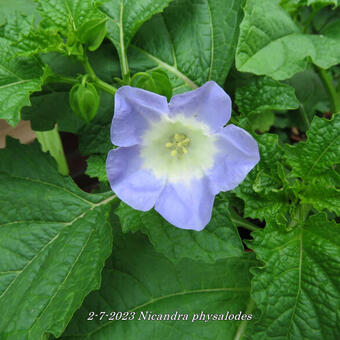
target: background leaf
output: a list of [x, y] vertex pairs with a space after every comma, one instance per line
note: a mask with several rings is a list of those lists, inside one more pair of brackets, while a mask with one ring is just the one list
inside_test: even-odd
[[244, 217], [257, 218], [262, 221], [263, 219], [285, 214], [289, 207], [289, 196], [284, 187], [285, 183], [278, 175], [278, 167], [283, 160], [283, 149], [278, 143], [278, 135], [264, 134], [260, 136], [256, 136], [260, 152], [260, 161], [256, 166], [249, 174], [246, 178], [234, 191], [239, 198], [243, 199], [244, 203]]
[[255, 77], [245, 86], [237, 88], [235, 95], [235, 100], [240, 112], [246, 114], [246, 115], [255, 113], [260, 114], [268, 110], [285, 110], [298, 109], [299, 103], [295, 95], [294, 88], [268, 77]]
[[334, 115], [332, 120], [323, 119], [316, 116], [311, 124], [311, 128], [307, 133], [307, 142], [301, 142], [296, 145], [292, 146], [287, 145], [285, 148], [285, 153], [289, 164], [292, 168], [295, 175], [303, 179], [308, 179], [323, 174], [333, 166], [340, 163], [340, 137], [339, 133], [340, 129], [340, 115]]
[[45, 333], [51, 333], [56, 336], [60, 335], [75, 312], [80, 306], [85, 296], [94, 289], [98, 289], [100, 285], [100, 274], [105, 260], [111, 252], [112, 246], [111, 228], [108, 222], [109, 203], [114, 197], [111, 193], [92, 195], [83, 192], [68, 178], [58, 174], [53, 159], [40, 151], [38, 145], [24, 146], [9, 139], [6, 149], [0, 152], [0, 196], [5, 198], [0, 206], [0, 312], [2, 316], [0, 320], [0, 339], [41, 339]]
[[[123, 57], [130, 42], [133, 36], [141, 25], [155, 14], [161, 12], [169, 4], [171, 0], [110, 0], [105, 2], [101, 8], [109, 20], [107, 24], [107, 35], [116, 48], [123, 64], [126, 62]], [[122, 65], [123, 69], [125, 73], [127, 65]]]
[[339, 318], [340, 296], [340, 278], [338, 274], [340, 269], [340, 254], [339, 225], [329, 221], [323, 213], [309, 218], [305, 223], [301, 223], [291, 231], [287, 231], [272, 224], [267, 225], [264, 231], [253, 233], [254, 241], [247, 244], [256, 252], [258, 259], [263, 261], [265, 265], [252, 271], [255, 276], [252, 282], [252, 295], [257, 305], [262, 312], [260, 320], [248, 329], [252, 339], [273, 339], [277, 340], [290, 339], [337, 339], [340, 335]]
[[[218, 339], [223, 335], [223, 339], [233, 339], [240, 326], [249, 321], [219, 321], [201, 322], [181, 321], [138, 321], [139, 313], [143, 311], [149, 311], [153, 313], [171, 313], [177, 311], [181, 313], [188, 313], [191, 318], [193, 314], [202, 312], [225, 315], [227, 310], [234, 314], [245, 313], [249, 299], [249, 287], [250, 283], [249, 266], [255, 264], [251, 256], [231, 258], [212, 265], [186, 260], [175, 265], [163, 256], [157, 253], [141, 235], [133, 235], [129, 234], [117, 242], [117, 247], [103, 274], [103, 284], [99, 292], [92, 293], [86, 300], [83, 307], [77, 312], [62, 338], [67, 339], [85, 338], [98, 340], [112, 338], [123, 339], [147, 339], [206, 340]], [[89, 315], [89, 311], [132, 311], [136, 313], [134, 321], [110, 321], [106, 318], [101, 321], [97, 318], [91, 322], [86, 320]]]
[[121, 202], [119, 208], [114, 212], [119, 216], [123, 232], [140, 230], [148, 236], [150, 241], [156, 250], [166, 255], [171, 261], [176, 262], [183, 258], [188, 258], [205, 262], [212, 263], [218, 260], [236, 256], [241, 256], [243, 251], [243, 246], [238, 234], [237, 229], [231, 219], [227, 202], [216, 202], [213, 212], [212, 219], [204, 230], [200, 232], [189, 230], [183, 230], [175, 227], [169, 223], [153, 210], [145, 213], [134, 210], [125, 204]]
[[100, 19], [104, 17], [99, 10], [94, 5], [94, 0], [65, 0], [61, 1], [57, 0], [37, 0], [38, 4], [37, 8], [43, 20], [43, 27], [55, 28], [62, 31], [66, 35], [70, 28], [75, 32], [85, 23], [96, 18]]
[[20, 112], [22, 107], [30, 105], [29, 97], [31, 93], [41, 90], [42, 81], [41, 78], [43, 74], [42, 63], [36, 57], [17, 57], [20, 51], [19, 49], [12, 46], [19, 38], [22, 33], [30, 29], [30, 22], [17, 15], [12, 15], [7, 18], [7, 25], [0, 28], [0, 118], [7, 120], [9, 124], [14, 126], [20, 121]]
[[278, 4], [278, 0], [265, 0], [260, 3], [255, 0], [248, 0], [244, 9], [245, 15], [240, 27], [240, 34], [236, 54], [236, 66], [239, 71], [244, 72], [250, 72], [259, 75], [266, 75], [278, 80], [290, 78], [293, 75], [306, 69], [310, 58], [314, 64], [325, 69], [340, 63], [340, 35], [332, 34], [340, 31], [340, 21], [336, 22], [333, 33], [331, 34], [325, 30], [321, 35], [302, 34], [297, 26], [290, 17]]
[[130, 66], [133, 71], [141, 71], [152, 68], [160, 68], [167, 72], [174, 88], [174, 93], [182, 92], [196, 87], [212, 79], [222, 85], [233, 62], [239, 23], [241, 19], [241, 10], [242, 0], [204, 0], [182, 1], [174, 0], [163, 14], [155, 16], [141, 27], [132, 43], [129, 53]]

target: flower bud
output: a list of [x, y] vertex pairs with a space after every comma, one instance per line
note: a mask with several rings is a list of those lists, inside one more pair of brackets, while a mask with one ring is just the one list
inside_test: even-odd
[[71, 108], [75, 114], [87, 122], [90, 122], [95, 116], [98, 110], [99, 105], [100, 101], [100, 97], [94, 85], [90, 83], [84, 82], [81, 84], [77, 84], [73, 86], [70, 92], [70, 98], [69, 96], [70, 104]]
[[148, 72], [143, 72], [136, 74], [133, 78], [132, 82], [132, 86], [144, 89], [162, 95], [166, 96], [169, 101], [172, 96], [172, 86], [169, 79], [167, 74], [161, 70], [155, 70]]
[[106, 35], [106, 20], [108, 19], [95, 19], [88, 21], [80, 27], [79, 32], [79, 39], [83, 44], [87, 45], [87, 46], [90, 51], [94, 51], [98, 49]]

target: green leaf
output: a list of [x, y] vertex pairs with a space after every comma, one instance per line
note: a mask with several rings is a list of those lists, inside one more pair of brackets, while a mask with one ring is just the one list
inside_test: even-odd
[[[289, 16], [278, 4], [278, 0], [266, 0], [259, 2], [255, 0], [248, 0], [244, 10], [245, 15], [240, 27], [240, 34], [236, 54], [236, 66], [239, 71], [244, 72], [250, 72], [259, 75], [266, 75], [278, 80], [289, 78], [298, 72], [305, 70], [310, 59], [319, 67], [326, 69], [340, 62], [340, 40], [339, 35], [335, 36], [326, 32], [320, 35], [312, 35], [302, 34], [297, 26]], [[340, 27], [340, 21], [336, 24]]]
[[[234, 314], [245, 314], [249, 300], [249, 289], [250, 283], [249, 266], [254, 265], [254, 260], [247, 256], [220, 261], [215, 264], [206, 264], [185, 259], [178, 264], [174, 264], [153, 249], [143, 236], [130, 234], [119, 240], [111, 260], [103, 273], [103, 283], [99, 292], [94, 292], [86, 299], [83, 307], [77, 312], [62, 338], [67, 339], [85, 338], [90, 340], [113, 339], [133, 339], [144, 340], [157, 339], [180, 340], [196, 340], [235, 339], [236, 334], [242, 335], [244, 326], [248, 321], [201, 321], [191, 322], [194, 313], [210, 313], [225, 316], [227, 311]], [[134, 320], [126, 321], [109, 321], [106, 316], [101, 322], [98, 317], [91, 321], [87, 321], [90, 311], [112, 311], [133, 312]], [[188, 313], [188, 321], [146, 321], [138, 320], [140, 313], [148, 311], [153, 314]], [[249, 309], [247, 314], [254, 318], [253, 312]]]
[[38, 4], [37, 8], [42, 18], [42, 26], [45, 27], [55, 28], [65, 34], [71, 29], [73, 32], [77, 32], [83, 24], [96, 18], [99, 20], [103, 18], [103, 16], [100, 11], [96, 8], [93, 0], [62, 0], [64, 1], [56, 0], [35, 0]]
[[247, 85], [237, 89], [235, 95], [235, 100], [240, 112], [248, 115], [256, 113], [259, 114], [269, 110], [288, 110], [297, 109], [299, 106], [299, 102], [296, 98], [294, 88], [268, 77], [254, 77]]
[[209, 263], [222, 259], [235, 256], [241, 256], [243, 251], [243, 246], [238, 234], [237, 229], [231, 219], [229, 211], [228, 204], [224, 202], [216, 202], [213, 212], [212, 219], [203, 231], [198, 232], [190, 230], [185, 230], [177, 228], [166, 221], [157, 213], [153, 210], [145, 213], [141, 212], [137, 212], [122, 202], [116, 212], [119, 217], [124, 232], [131, 231], [135, 232], [138, 228], [148, 236], [155, 249], [164, 254], [173, 262], [177, 262], [183, 258], [189, 258]]
[[288, 80], [289, 85], [295, 88], [296, 95], [300, 103], [300, 107], [299, 114], [293, 113], [290, 116], [290, 121], [288, 126], [297, 126], [301, 131], [305, 131], [309, 129], [312, 120], [316, 111], [325, 112], [330, 111], [329, 98], [327, 93], [318, 75], [311, 70], [308, 70], [297, 74]]
[[34, 14], [35, 10], [35, 4], [33, 0], [10, 0], [12, 1], [4, 0], [0, 0], [0, 6], [1, 10], [0, 15], [0, 25], [4, 22], [6, 21], [6, 17], [9, 15], [13, 15], [15, 12], [19, 11], [25, 15], [29, 15]]
[[292, 230], [288, 231], [272, 224], [267, 225], [263, 231], [253, 233], [254, 241], [246, 243], [255, 251], [258, 259], [264, 261], [264, 266], [252, 270], [254, 277], [252, 284], [252, 295], [256, 304], [262, 312], [260, 320], [252, 325], [248, 330], [254, 340], [273, 339], [277, 340], [294, 339], [338, 339], [340, 335], [339, 311], [340, 303], [340, 250], [339, 225], [333, 222], [328, 221], [325, 214], [311, 216], [306, 222], [301, 223]]
[[298, 10], [300, 8], [304, 6], [312, 6], [318, 9], [326, 6], [333, 5], [334, 7], [339, 6], [339, 1], [337, 0], [281, 0], [280, 5], [285, 9], [290, 12], [294, 12]]
[[127, 47], [128, 47], [132, 38], [141, 25], [155, 14], [163, 11], [164, 8], [169, 4], [171, 0], [108, 0], [101, 8], [104, 13], [105, 13], [108, 19], [107, 30], [107, 35], [116, 48], [122, 62], [122, 70], [123, 74], [128, 72], [127, 60], [125, 59]]
[[249, 117], [249, 121], [251, 125], [253, 130], [261, 132], [265, 132], [269, 131], [272, 125], [274, 124], [275, 120], [275, 114], [271, 111], [265, 111], [261, 114], [250, 114]]
[[292, 169], [293, 174], [305, 180], [318, 176], [328, 171], [336, 164], [340, 164], [340, 115], [334, 115], [332, 120], [323, 119], [316, 116], [312, 122], [310, 130], [307, 133], [307, 142], [300, 142], [294, 146], [286, 145], [285, 152], [288, 162]]
[[157, 67], [162, 69], [168, 73], [173, 85], [175, 94], [190, 89], [195, 88], [209, 80], [214, 80], [222, 86], [233, 62], [239, 23], [241, 19], [241, 7], [243, 0], [174, 0], [162, 15], [157, 15], [141, 27], [134, 40], [129, 51], [129, 59], [131, 68], [135, 71], [144, 71], [151, 68]]
[[260, 161], [241, 184], [234, 190], [235, 194], [244, 201], [244, 217], [257, 218], [261, 220], [276, 216], [285, 214], [289, 207], [289, 195], [286, 189], [286, 184], [282, 178], [278, 175], [280, 165], [283, 160], [283, 150], [278, 143], [278, 135], [264, 134], [260, 136], [256, 136], [260, 152]]
[[309, 185], [302, 186], [302, 189], [299, 195], [302, 204], [312, 204], [314, 208], [320, 211], [326, 209], [331, 212], [335, 212], [336, 214], [340, 215], [340, 175], [333, 170], [331, 170], [324, 175], [319, 177], [314, 178], [307, 184]]
[[105, 155], [93, 155], [88, 158], [86, 162], [87, 162], [87, 168], [85, 172], [88, 176], [95, 178], [98, 178], [99, 181], [104, 182], [108, 182], [106, 171], [106, 161], [107, 155], [103, 154]]
[[107, 155], [107, 154], [113, 147], [110, 137], [110, 129], [111, 123], [102, 124], [96, 123], [92, 123], [85, 126], [79, 133], [79, 149], [82, 155], [86, 156], [93, 154], [103, 154]]
[[56, 123], [58, 123], [58, 129], [61, 131], [76, 133], [78, 132], [80, 128], [84, 126], [84, 122], [73, 113], [69, 104], [69, 92], [53, 92], [34, 96], [31, 99], [32, 106], [24, 108], [22, 112], [22, 118], [25, 120], [30, 120], [31, 122], [32, 129], [36, 131], [45, 131], [53, 129]]
[[100, 287], [100, 274], [105, 260], [111, 252], [112, 244], [111, 228], [108, 222], [109, 203], [114, 197], [111, 193], [91, 195], [80, 190], [69, 177], [60, 176], [57, 172], [54, 160], [40, 151], [38, 144], [23, 146], [12, 140], [8, 140], [7, 148], [0, 152], [0, 196], [5, 197], [0, 206], [0, 312], [2, 316], [0, 320], [0, 339], [22, 339], [32, 340], [41, 339], [50, 333], [57, 337], [62, 333], [74, 313], [80, 306], [85, 296], [91, 291]]
[[36, 58], [17, 57], [21, 50], [11, 45], [20, 37], [21, 32], [25, 32], [29, 29], [30, 25], [28, 21], [24, 20], [18, 16], [9, 16], [6, 26], [0, 28], [0, 119], [6, 119], [10, 125], [16, 126], [20, 119], [20, 114], [22, 107], [30, 105], [29, 97], [31, 93], [41, 90], [43, 72], [40, 61]]

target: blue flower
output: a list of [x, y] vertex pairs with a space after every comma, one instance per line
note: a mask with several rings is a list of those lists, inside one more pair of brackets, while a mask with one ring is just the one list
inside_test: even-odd
[[185, 229], [202, 230], [210, 220], [215, 195], [222, 191], [232, 190], [243, 181], [247, 174], [259, 161], [258, 145], [251, 135], [243, 129], [231, 124], [224, 127], [231, 117], [231, 99], [214, 81], [209, 81], [198, 89], [174, 96], [169, 103], [165, 97], [141, 89], [125, 86], [117, 90], [115, 97], [115, 112], [111, 129], [111, 141], [119, 147], [109, 152], [106, 164], [108, 178], [112, 189], [120, 199], [135, 209], [143, 211], [149, 211], [152, 207], [174, 226]]

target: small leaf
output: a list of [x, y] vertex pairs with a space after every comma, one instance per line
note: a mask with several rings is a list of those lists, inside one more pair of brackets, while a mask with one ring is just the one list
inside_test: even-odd
[[108, 182], [106, 171], [106, 155], [92, 155], [86, 160], [87, 164], [87, 168], [85, 172], [87, 175], [93, 178], [98, 178], [99, 181], [104, 182]]
[[234, 190], [235, 194], [244, 201], [244, 216], [262, 220], [276, 216], [283, 215], [288, 211], [289, 205], [289, 193], [287, 190], [287, 184], [282, 180], [278, 174], [278, 170], [283, 160], [283, 149], [278, 143], [278, 135], [264, 134], [260, 136], [256, 136], [260, 152], [260, 161], [241, 184]]
[[247, 115], [256, 113], [259, 114], [269, 110], [290, 110], [299, 108], [299, 103], [295, 95], [294, 88], [280, 82], [267, 77], [255, 77], [245, 86], [236, 89], [235, 100], [240, 112]]
[[286, 145], [285, 150], [286, 157], [289, 164], [292, 168], [293, 173], [297, 176], [303, 179], [307, 179], [318, 176], [328, 171], [336, 164], [340, 164], [340, 115], [334, 115], [332, 121], [315, 116], [312, 122], [310, 130], [307, 133], [307, 142], [300, 142], [294, 146]]

